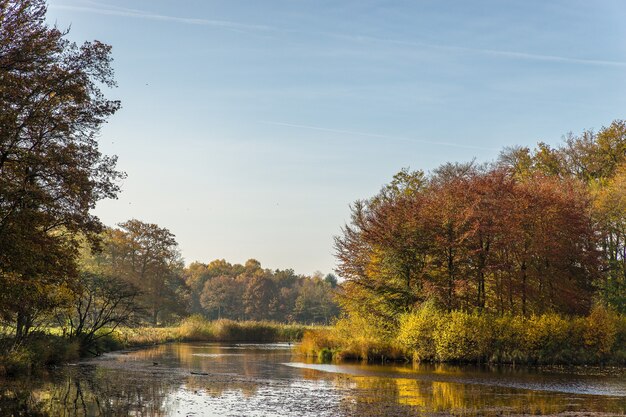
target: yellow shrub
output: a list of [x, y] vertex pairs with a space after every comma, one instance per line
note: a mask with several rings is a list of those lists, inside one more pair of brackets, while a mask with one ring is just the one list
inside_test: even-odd
[[614, 312], [602, 306], [595, 306], [586, 320], [586, 324], [583, 336], [586, 348], [592, 349], [597, 356], [603, 357], [609, 354], [613, 350], [616, 340], [618, 329], [619, 316]]
[[433, 303], [425, 303], [420, 308], [413, 312], [404, 314], [400, 319], [400, 324], [397, 339], [400, 346], [405, 350], [410, 353], [415, 361], [433, 360], [436, 356], [435, 336], [445, 314], [436, 308]]
[[492, 341], [492, 332], [486, 315], [473, 314], [459, 311], [453, 311], [447, 315], [445, 320], [442, 321], [435, 335], [435, 347], [438, 360], [446, 361], [484, 361], [488, 358], [491, 349]]

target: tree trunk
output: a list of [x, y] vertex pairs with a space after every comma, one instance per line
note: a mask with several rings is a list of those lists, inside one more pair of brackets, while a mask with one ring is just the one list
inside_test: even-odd
[[526, 306], [527, 294], [526, 295], [527, 289], [527, 280], [526, 265], [525, 261], [523, 261], [521, 266], [522, 284], [522, 292], [521, 296], [522, 300], [522, 314], [525, 318], [527, 315], [527, 310]]
[[30, 329], [32, 326], [32, 320], [30, 316], [22, 311], [19, 311], [17, 315], [16, 324], [16, 341], [20, 341], [24, 339], [29, 333]]

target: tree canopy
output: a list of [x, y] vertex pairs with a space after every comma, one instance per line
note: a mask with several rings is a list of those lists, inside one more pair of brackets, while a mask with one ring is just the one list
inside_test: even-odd
[[0, 1], [0, 285], [4, 290], [0, 300], [0, 310], [6, 318], [15, 320], [18, 336], [28, 332], [36, 315], [66, 301], [68, 291], [76, 287], [78, 274], [76, 263], [81, 236], [94, 243], [103, 227], [99, 219], [90, 212], [102, 198], [114, 198], [119, 190], [117, 180], [124, 175], [116, 170], [116, 158], [104, 155], [99, 151], [96, 139], [102, 124], [120, 108], [120, 102], [105, 98], [102, 88], [115, 86], [111, 64], [110, 46], [96, 41], [78, 45], [65, 39], [66, 32], [45, 24], [46, 5], [43, 0]]
[[448, 310], [481, 311], [525, 315], [553, 312], [576, 314], [588, 312], [594, 302], [606, 303], [623, 311], [626, 285], [623, 193], [626, 158], [626, 123], [617, 121], [598, 132], [586, 131], [579, 135], [568, 134], [562, 146], [554, 148], [540, 142], [534, 150], [526, 148], [510, 148], [503, 151], [498, 161], [481, 166], [474, 164], [445, 164], [428, 175], [420, 171], [401, 170], [377, 195], [353, 204], [351, 220], [335, 240], [340, 275], [345, 279], [342, 304], [347, 310], [393, 324], [399, 313], [413, 310], [429, 299]]

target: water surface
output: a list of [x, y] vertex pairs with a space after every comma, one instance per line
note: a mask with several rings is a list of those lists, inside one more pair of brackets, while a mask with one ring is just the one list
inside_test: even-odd
[[36, 377], [0, 380], [0, 415], [33, 416], [246, 416], [365, 416], [459, 415], [470, 416], [531, 415], [594, 416], [624, 415], [626, 411], [626, 375], [624, 371], [592, 368], [544, 369], [434, 365], [409, 365], [325, 364], [308, 362], [292, 353], [292, 346], [285, 344], [198, 344], [180, 343], [129, 352], [116, 353], [53, 370]]

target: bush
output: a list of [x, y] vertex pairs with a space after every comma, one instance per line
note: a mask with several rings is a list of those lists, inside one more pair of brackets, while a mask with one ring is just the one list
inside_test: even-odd
[[487, 362], [498, 363], [524, 363], [528, 362], [529, 355], [524, 346], [525, 333], [527, 325], [525, 319], [520, 316], [505, 315], [501, 316], [491, 317], [493, 345]]
[[491, 351], [492, 330], [489, 325], [487, 315], [471, 314], [459, 311], [454, 311], [446, 315], [445, 320], [441, 320], [434, 337], [434, 341], [437, 359], [441, 361], [454, 361], [485, 362]]
[[[33, 369], [46, 366], [57, 365], [67, 362], [76, 360], [80, 358], [80, 345], [77, 341], [64, 338], [60, 336], [52, 335], [39, 332], [31, 334], [29, 338], [23, 343], [17, 346], [13, 346], [6, 349], [6, 353], [0, 355], [0, 374], [15, 375], [28, 373]], [[4, 341], [3, 345], [8, 346], [8, 341]]]
[[471, 313], [460, 311], [444, 312], [427, 302], [415, 310], [401, 316], [395, 335], [385, 327], [358, 316], [351, 316], [340, 319], [331, 329], [306, 333], [300, 348], [302, 352], [314, 357], [327, 358], [329, 351], [335, 359], [392, 359], [411, 358], [416, 361], [533, 364], [626, 364], [626, 317], [600, 306], [596, 306], [587, 317], [565, 317], [553, 312], [526, 318], [520, 316]]
[[371, 318], [365, 318], [355, 314], [341, 318], [331, 328], [326, 329], [306, 331], [299, 347], [300, 352], [313, 357], [324, 357], [324, 360], [328, 360], [330, 355], [334, 359], [340, 360], [345, 359], [379, 361], [402, 359], [407, 357], [404, 351], [395, 340], [394, 335], [389, 333], [386, 326], [377, 325]]
[[0, 356], [0, 376], [4, 375], [15, 376], [29, 373], [34, 362], [33, 353], [29, 350], [23, 347], [12, 349]]
[[426, 302], [414, 312], [404, 314], [399, 321], [399, 329], [397, 339], [399, 346], [407, 352], [411, 352], [411, 357], [416, 361], [431, 361], [435, 360], [437, 355], [435, 342], [435, 338], [443, 319], [444, 313], [437, 309], [433, 302]]
[[595, 306], [585, 321], [585, 327], [583, 336], [585, 347], [593, 352], [596, 360], [601, 361], [605, 360], [610, 355], [614, 348], [617, 338], [619, 323], [619, 316], [614, 312], [609, 310], [603, 306]]

